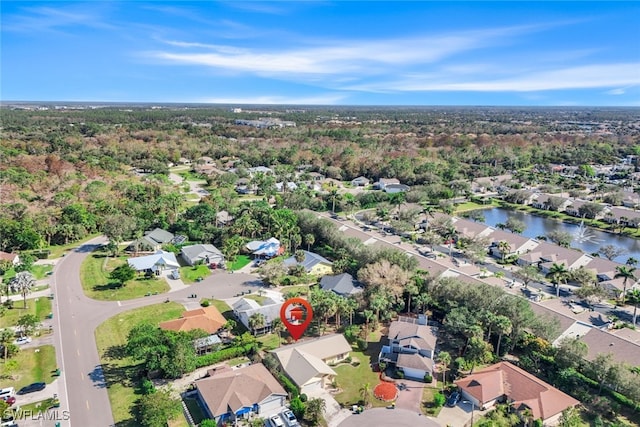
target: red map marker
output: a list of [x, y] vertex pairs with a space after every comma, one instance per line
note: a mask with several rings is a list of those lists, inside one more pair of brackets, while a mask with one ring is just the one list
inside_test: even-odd
[[292, 337], [297, 341], [302, 336], [309, 325], [313, 317], [312, 308], [308, 301], [301, 298], [292, 298], [285, 301], [282, 306], [280, 312], [280, 318]]

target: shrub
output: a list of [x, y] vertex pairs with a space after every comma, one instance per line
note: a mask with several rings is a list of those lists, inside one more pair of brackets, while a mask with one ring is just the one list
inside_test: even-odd
[[442, 407], [444, 404], [446, 400], [446, 397], [440, 392], [439, 392], [435, 394], [433, 398], [433, 403], [436, 408]]
[[404, 379], [405, 376], [403, 371], [398, 369], [395, 373], [398, 378], [400, 379]]
[[148, 379], [143, 379], [141, 383], [141, 391], [143, 395], [153, 394], [156, 390], [154, 385], [153, 382]]
[[431, 383], [433, 380], [433, 378], [431, 374], [427, 373], [428, 374], [425, 374], [424, 378], [424, 382], [429, 383]]
[[237, 347], [231, 347], [221, 350], [217, 352], [211, 353], [198, 357], [196, 363], [198, 368], [214, 364], [219, 362], [237, 357], [247, 355], [248, 349], [244, 347], [235, 346]]
[[305, 410], [305, 405], [304, 403], [298, 395], [297, 397], [293, 398], [290, 403], [290, 408], [298, 420], [302, 420], [304, 416]]
[[306, 394], [302, 393], [304, 394], [300, 394], [300, 396], [299, 396], [301, 401], [303, 402], [307, 402], [308, 398]]
[[366, 350], [368, 346], [368, 342], [365, 340], [361, 338], [358, 338], [356, 342], [357, 344], [357, 346], [360, 351], [364, 351]]
[[283, 386], [286, 391], [292, 396], [292, 398], [298, 397], [300, 394], [298, 387], [286, 376], [281, 373], [278, 375], [278, 379]]
[[206, 299], [202, 301], [201, 304], [202, 307], [209, 307], [210, 305], [210, 301]]
[[344, 335], [348, 342], [352, 344], [356, 342], [357, 338], [360, 334], [360, 327], [357, 325], [351, 325], [344, 328]]

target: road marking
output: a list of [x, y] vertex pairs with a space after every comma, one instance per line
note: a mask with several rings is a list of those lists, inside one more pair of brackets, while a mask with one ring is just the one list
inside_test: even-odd
[[78, 336], [77, 335], [77, 331], [78, 330], [74, 329], [74, 335]]
[[86, 404], [87, 409], [90, 409], [89, 400], [88, 401], [87, 399]]
[[117, 301], [118, 306], [122, 306], [121, 301]]
[[77, 351], [77, 355], [80, 356], [80, 353], [78, 348]]

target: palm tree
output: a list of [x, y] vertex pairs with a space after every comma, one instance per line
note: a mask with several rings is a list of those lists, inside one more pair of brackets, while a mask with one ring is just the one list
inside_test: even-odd
[[277, 317], [272, 320], [271, 325], [271, 330], [277, 334], [278, 336], [278, 347], [280, 347], [281, 341], [281, 333], [284, 329], [284, 325], [280, 317]]
[[627, 302], [634, 306], [633, 320], [632, 324], [635, 328], [637, 317], [637, 311], [638, 307], [640, 304], [640, 289], [632, 289], [627, 296]]
[[361, 386], [359, 390], [363, 403], [365, 407], [368, 406], [371, 392], [371, 387], [369, 383], [366, 383]]
[[4, 357], [5, 363], [6, 363], [8, 355], [8, 351], [9, 345], [13, 339], [15, 332], [8, 328], [4, 328], [6, 329], [0, 329], [0, 343], [4, 349]]
[[306, 404], [305, 414], [305, 418], [310, 421], [313, 425], [317, 425], [321, 416], [325, 412], [326, 408], [326, 403], [324, 399], [320, 398], [315, 398], [309, 400]]
[[23, 298], [24, 304], [24, 308], [27, 309], [26, 297], [31, 291], [35, 284], [35, 279], [31, 272], [26, 271], [18, 273], [13, 277], [9, 283], [9, 287], [13, 292], [17, 292], [21, 294]]
[[260, 313], [255, 313], [249, 317], [249, 327], [254, 335], [256, 334], [256, 330], [264, 328], [266, 321], [264, 314]]
[[636, 266], [638, 264], [638, 260], [637, 259], [633, 257], [629, 257], [626, 262], [626, 265], [631, 266]]
[[442, 387], [443, 391], [446, 383], [446, 371], [448, 366], [451, 362], [451, 357], [449, 353], [444, 351], [439, 353], [438, 358], [440, 362], [442, 365]]
[[334, 188], [334, 189], [331, 190], [329, 194], [331, 198], [332, 202], [332, 213], [335, 214], [335, 208], [336, 200], [340, 200], [341, 196], [338, 191], [338, 190]]
[[502, 315], [498, 315], [495, 319], [493, 325], [496, 333], [498, 333], [498, 339], [496, 347], [496, 356], [500, 356], [500, 348], [501, 342], [503, 335], [507, 334], [507, 335], [511, 333], [512, 329], [512, 324], [509, 318]]
[[629, 266], [616, 266], [616, 273], [613, 278], [623, 278], [623, 290], [621, 298], [621, 304], [624, 305], [625, 303], [627, 285], [629, 280], [635, 281], [635, 272], [636, 268]]
[[556, 288], [556, 297], [559, 297], [560, 288], [560, 284], [566, 281], [569, 276], [570, 272], [566, 268], [564, 264], [558, 263], [553, 263], [547, 275], [550, 278], [551, 282], [555, 284]]
[[310, 233], [309, 234], [305, 234], [304, 239], [304, 240], [307, 245], [307, 251], [310, 251], [311, 246], [315, 243], [315, 238], [314, 234]]
[[508, 242], [504, 241], [499, 241], [497, 245], [497, 248], [501, 255], [502, 263], [503, 261], [504, 264], [506, 255], [511, 251], [511, 246]]

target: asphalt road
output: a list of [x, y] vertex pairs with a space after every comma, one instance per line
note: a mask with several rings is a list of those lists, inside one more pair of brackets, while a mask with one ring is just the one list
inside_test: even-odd
[[222, 299], [232, 297], [243, 291], [257, 289], [263, 284], [253, 276], [240, 273], [216, 272], [201, 282], [171, 293], [151, 296], [123, 302], [97, 301], [84, 296], [80, 280], [80, 267], [86, 256], [105, 242], [105, 238], [99, 237], [67, 254], [56, 266], [52, 279], [52, 290], [55, 295], [53, 311], [54, 315], [54, 341], [58, 365], [62, 370], [58, 392], [61, 403], [61, 410], [70, 410], [70, 419], [61, 422], [61, 426], [94, 427], [114, 425], [113, 417], [94, 336], [96, 328], [107, 319], [121, 312], [149, 305], [164, 302], [167, 298], [180, 303], [193, 302], [188, 296], [195, 293], [200, 298], [213, 298]]

